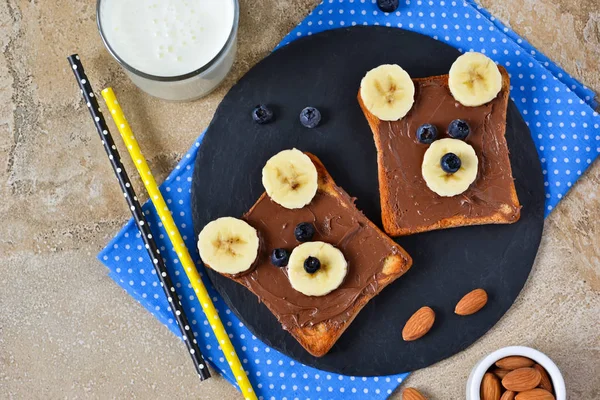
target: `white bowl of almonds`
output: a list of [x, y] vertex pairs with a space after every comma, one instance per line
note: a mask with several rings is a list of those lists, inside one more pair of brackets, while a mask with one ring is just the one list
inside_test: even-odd
[[481, 360], [473, 369], [467, 382], [466, 395], [466, 400], [566, 400], [566, 390], [564, 380], [556, 364], [544, 354], [532, 348], [521, 346], [513, 346], [499, 349]]

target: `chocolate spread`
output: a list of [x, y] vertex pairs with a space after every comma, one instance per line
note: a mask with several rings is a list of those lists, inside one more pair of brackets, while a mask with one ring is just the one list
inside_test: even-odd
[[[251, 211], [243, 218], [259, 231], [263, 242], [259, 254], [256, 267], [249, 273], [235, 279], [256, 294], [259, 299], [273, 312], [285, 329], [316, 324], [323, 321], [342, 323], [353, 317], [352, 307], [363, 294], [375, 294], [379, 291], [378, 282], [384, 262], [389, 255], [396, 254], [404, 255], [400, 248], [371, 226], [365, 216], [353, 206], [353, 199], [335, 186], [338, 197], [320, 190], [310, 204], [301, 209], [292, 210], [283, 208], [264, 195], [258, 201]], [[310, 222], [314, 224], [316, 232], [312, 240], [330, 243], [342, 251], [348, 263], [348, 272], [341, 286], [326, 295], [317, 297], [306, 296], [292, 288], [287, 276], [287, 269], [273, 266], [270, 261], [270, 254], [274, 248], [284, 248], [291, 252], [299, 244], [294, 235], [294, 229], [300, 222]]]
[[[446, 77], [415, 80], [415, 101], [413, 107], [403, 119], [394, 122], [380, 121], [379, 125], [381, 152], [379, 160], [389, 186], [388, 204], [381, 207], [394, 215], [396, 226], [413, 232], [452, 217], [459, 216], [479, 218], [492, 216], [502, 210], [509, 222], [519, 220], [520, 206], [514, 202], [511, 196], [514, 185], [505, 137], [506, 107], [508, 88], [504, 88], [493, 101], [478, 107], [466, 107], [455, 101], [449, 90]], [[449, 137], [446, 132], [448, 126], [453, 119], [463, 119], [471, 126], [471, 133], [465, 140], [474, 148], [479, 161], [477, 178], [467, 191], [454, 197], [441, 197], [428, 188], [422, 176], [421, 169], [423, 158], [428, 145], [419, 143], [416, 138], [417, 128], [426, 122], [435, 125], [438, 130], [438, 139]]]

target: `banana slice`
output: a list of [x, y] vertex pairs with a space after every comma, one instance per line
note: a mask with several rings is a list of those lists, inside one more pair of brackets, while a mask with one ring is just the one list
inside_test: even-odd
[[[296, 290], [308, 296], [322, 296], [327, 294], [339, 287], [342, 283], [347, 273], [347, 263], [341, 251], [330, 244], [323, 242], [317, 241], [304, 243], [296, 247], [291, 253], [288, 265], [288, 274], [291, 285]], [[306, 261], [311, 257], [318, 260], [318, 268], [314, 268], [314, 262], [311, 266], [315, 272], [307, 272], [311, 269], [305, 265]]]
[[398, 120], [406, 115], [411, 108], [414, 102], [415, 87], [413, 82], [408, 73], [398, 65], [384, 64], [369, 71], [362, 79], [360, 89], [360, 95], [367, 110], [381, 120], [390, 121]]
[[[478, 169], [478, 158], [473, 148], [463, 140], [446, 138], [435, 141], [432, 143], [425, 153], [422, 165], [422, 175], [428, 187], [434, 192], [443, 197], [453, 197], [466, 191], [476, 178]], [[445, 172], [442, 166], [442, 158], [449, 153], [456, 155], [460, 160], [460, 166], [456, 172], [452, 173]]]
[[296, 149], [282, 151], [269, 159], [264, 167], [262, 171], [262, 183], [267, 193], [272, 200], [282, 206], [289, 209], [296, 209], [301, 208], [311, 202], [317, 192], [318, 184], [318, 176], [316, 168], [308, 156]]
[[198, 245], [199, 252], [202, 260], [206, 266], [220, 273], [233, 275], [241, 273], [250, 269], [254, 263], [257, 257], [259, 249], [259, 240], [257, 232], [254, 228], [244, 221], [231, 217], [222, 217], [207, 224], [199, 234]]
[[502, 76], [496, 64], [489, 58], [482, 53], [470, 52], [459, 56], [450, 69], [448, 82], [450, 90], [455, 100], [467, 107], [476, 107], [487, 103], [495, 98], [502, 88]]

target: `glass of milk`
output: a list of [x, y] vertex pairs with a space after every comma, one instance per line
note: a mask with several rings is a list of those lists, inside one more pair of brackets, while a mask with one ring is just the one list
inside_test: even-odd
[[97, 23], [103, 42], [108, 50], [124, 69], [136, 86], [153, 96], [172, 101], [188, 101], [202, 97], [210, 92], [225, 78], [231, 67], [235, 58], [239, 12], [238, 0], [97, 0]]

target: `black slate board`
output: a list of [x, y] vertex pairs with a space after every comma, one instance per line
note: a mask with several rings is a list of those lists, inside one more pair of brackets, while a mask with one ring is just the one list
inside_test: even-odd
[[[374, 27], [354, 27], [326, 32], [295, 41], [270, 55], [248, 72], [228, 93], [219, 107], [199, 150], [193, 178], [192, 209], [196, 235], [209, 220], [224, 216], [239, 217], [250, 208], [262, 193], [261, 170], [267, 159], [281, 150], [294, 147], [316, 154], [323, 162], [337, 183], [357, 199], [356, 205], [377, 224], [381, 225], [377, 177], [376, 152], [371, 132], [356, 100], [360, 80], [367, 70], [384, 63], [398, 63], [414, 78], [447, 73], [459, 53], [454, 48], [425, 36], [394, 28]], [[245, 288], [211, 271], [210, 278], [229, 306], [255, 335], [270, 346], [305, 364], [324, 370], [351, 375], [365, 376], [394, 374], [426, 367], [463, 350], [487, 332], [511, 306], [525, 283], [535, 258], [543, 229], [544, 187], [539, 159], [528, 129], [514, 104], [510, 101], [507, 119], [507, 137], [518, 195], [523, 206], [521, 220], [516, 224], [469, 227], [431, 232], [397, 239], [415, 260], [412, 269], [370, 301], [328, 354], [321, 358], [312, 357], [283, 329], [272, 314]], [[408, 343], [401, 340], [401, 329], [412, 313], [425, 304], [431, 306], [438, 314], [433, 329], [422, 339]], [[458, 317], [453, 312], [455, 304], [466, 292], [479, 287], [486, 289], [490, 297], [488, 305], [480, 312], [470, 317]], [[311, 130], [302, 127], [298, 120], [299, 110], [308, 105], [318, 107], [323, 113], [324, 121], [318, 128]], [[275, 109], [277, 121], [260, 127], [251, 120], [250, 111], [257, 103], [267, 103]]]

